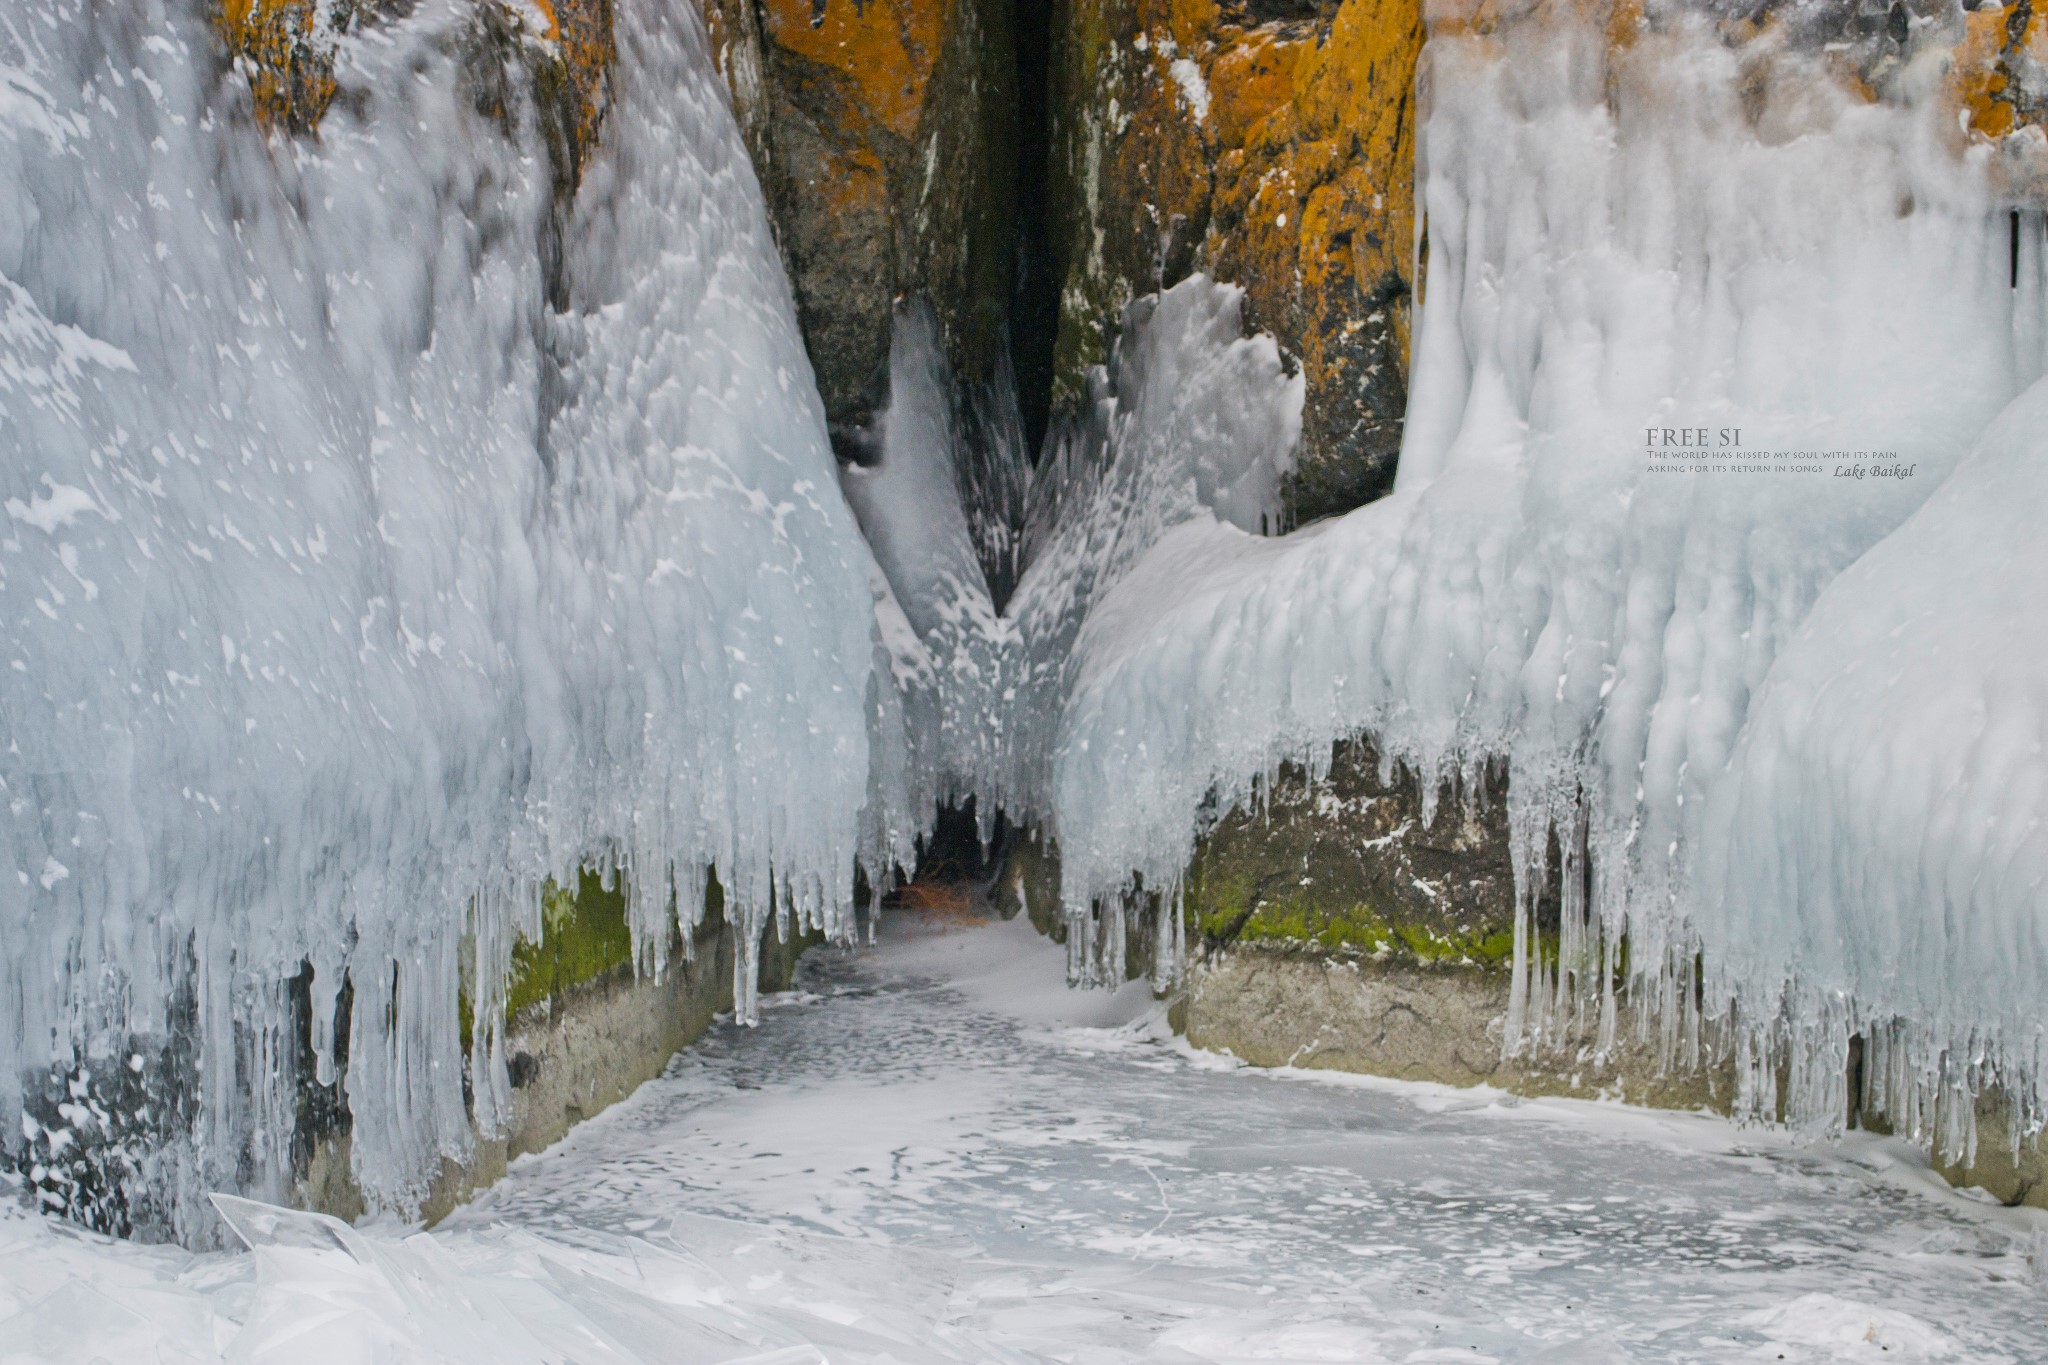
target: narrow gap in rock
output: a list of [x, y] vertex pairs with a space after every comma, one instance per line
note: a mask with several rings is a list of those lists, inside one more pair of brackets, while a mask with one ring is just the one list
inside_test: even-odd
[[1042, 449], [1049, 422], [1055, 346], [1059, 320], [1059, 287], [1053, 251], [1049, 188], [1052, 135], [1050, 113], [1051, 5], [1018, 0], [1013, 9], [1018, 94], [1016, 191], [1017, 257], [1010, 311], [1010, 332], [1018, 395], [1028, 452], [1035, 464]]

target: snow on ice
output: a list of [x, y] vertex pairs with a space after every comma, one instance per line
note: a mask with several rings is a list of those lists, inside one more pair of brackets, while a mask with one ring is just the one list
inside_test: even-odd
[[812, 953], [792, 994], [765, 1000], [757, 1030], [723, 1025], [669, 1071], [544, 1154], [525, 1157], [481, 1200], [425, 1234], [387, 1221], [354, 1228], [314, 1215], [228, 1201], [246, 1256], [136, 1246], [0, 1210], [0, 1359], [328, 1362], [693, 1361], [786, 1365], [974, 1362], [1558, 1362], [1563, 1365], [1675, 1362], [2027, 1362], [2038, 1357], [2048, 1214], [1976, 1201], [1943, 1185], [1906, 1141], [1868, 1137], [1833, 1154], [1714, 1118], [1288, 1069], [1261, 1071], [1188, 1049], [1170, 1034], [1143, 982], [1114, 993], [1066, 991], [1063, 953], [1023, 923], [929, 925], [891, 913], [873, 954]]

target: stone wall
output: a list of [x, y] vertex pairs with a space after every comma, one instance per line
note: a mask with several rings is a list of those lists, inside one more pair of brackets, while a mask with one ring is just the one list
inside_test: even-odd
[[1978, 1099], [1976, 1117], [1978, 1138], [1976, 1150], [1967, 1162], [1937, 1163], [1935, 1169], [1951, 1183], [1962, 1188], [1979, 1187], [2009, 1206], [2020, 1205], [2048, 1209], [2048, 1133], [2015, 1140], [2014, 1114], [2004, 1095], [1988, 1094]]
[[[1592, 1028], [1509, 1050], [1504, 1032], [1512, 985], [1516, 898], [1506, 805], [1508, 771], [1496, 764], [1465, 785], [1445, 781], [1429, 803], [1416, 773], [1384, 761], [1362, 736], [1334, 745], [1327, 774], [1316, 780], [1300, 766], [1285, 766], [1254, 809], [1226, 813], [1200, 837], [1183, 888], [1194, 959], [1176, 1021], [1195, 1045], [1229, 1052], [1255, 1064], [1321, 1067], [1457, 1085], [1491, 1084], [1525, 1094], [1598, 1095], [1663, 1106], [1728, 1108], [1734, 1097], [1733, 1069], [1724, 1062], [1697, 1069], [1666, 1060], [1655, 1029], [1643, 1030], [1623, 999], [1614, 1046], [1602, 1052], [1591, 1044]], [[1553, 843], [1545, 885], [1536, 888], [1529, 929], [1534, 953], [1552, 959], [1558, 951], [1563, 857]]]
[[1292, 519], [1305, 521], [1361, 505], [1390, 486], [1402, 432], [1416, 235], [1413, 210], [1414, 71], [1423, 36], [1420, 0], [1057, 0], [1053, 38], [1051, 203], [1056, 267], [1062, 283], [1053, 403], [1070, 411], [1084, 401], [1084, 368], [1104, 360], [1124, 304], [1199, 271], [1246, 288], [1246, 327], [1271, 332], [1304, 373], [1307, 391], [1299, 470], [1290, 492]]
[[1734, 1069], [1725, 1063], [1693, 1071], [1665, 1066], [1655, 1044], [1625, 1027], [1615, 1048], [1600, 1056], [1589, 1046], [1533, 1048], [1512, 1058], [1504, 1055], [1502, 1030], [1509, 1002], [1510, 975], [1505, 968], [1421, 960], [1404, 953], [1343, 955], [1266, 943], [1235, 948], [1209, 956], [1192, 970], [1177, 1021], [1192, 1045], [1237, 1056], [1255, 1065], [1318, 1068], [1459, 1086], [1490, 1085], [1522, 1095], [1566, 1095], [1615, 1099], [1650, 1106], [1728, 1111], [1734, 1097]]
[[969, 384], [993, 379], [1004, 348], [1014, 256], [1016, 69], [1008, 0], [700, 0], [777, 232], [827, 416], [844, 454], [885, 398], [891, 318], [897, 300], [915, 294], [934, 307], [954, 370]]

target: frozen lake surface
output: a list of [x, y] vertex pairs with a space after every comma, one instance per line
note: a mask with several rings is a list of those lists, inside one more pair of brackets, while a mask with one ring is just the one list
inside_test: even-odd
[[1026, 926], [887, 916], [879, 951], [811, 953], [793, 993], [767, 1001], [757, 1029], [721, 1026], [660, 1078], [537, 1157], [431, 1233], [249, 1213], [256, 1255], [202, 1256], [112, 1244], [21, 1216], [0, 1216], [0, 1360], [366, 1360], [798, 1362], [1119, 1361], [2039, 1361], [2048, 1358], [2047, 1219], [1947, 1191], [1903, 1144], [1865, 1138], [1823, 1149], [1716, 1119], [1302, 1072], [1264, 1072], [1189, 1051], [1168, 1034], [1141, 986], [1112, 995], [1065, 990], [1062, 953]]

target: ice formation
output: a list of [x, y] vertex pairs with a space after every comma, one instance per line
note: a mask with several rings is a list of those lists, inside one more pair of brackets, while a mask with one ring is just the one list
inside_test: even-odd
[[[209, 1186], [281, 1196], [292, 1124], [287, 980], [312, 964], [316, 1048], [345, 977], [355, 992], [346, 1083], [356, 1173], [374, 1201], [409, 1208], [443, 1159], [469, 1151], [457, 986], [474, 974], [476, 1120], [488, 1131], [506, 1091], [494, 993], [517, 929], [537, 934], [537, 886], [593, 859], [630, 877], [636, 947], [650, 970], [698, 914], [707, 866], [741, 915], [740, 1008], [749, 1008], [751, 943], [773, 911], [844, 933], [867, 778], [872, 627], [868, 553], [839, 494], [823, 418], [755, 181], [690, 5], [619, 4], [614, 109], [572, 205], [554, 205], [544, 145], [515, 78], [504, 124], [479, 113], [471, 82], [511, 55], [471, 41], [475, 7], [441, 0], [333, 36], [341, 91], [315, 140], [265, 136], [194, 6], [57, 4], [0, 13], [0, 716], [0, 794], [8, 804], [0, 901], [0, 1123], [53, 1149], [129, 1125], [174, 1133], [169, 1148], [137, 1156], [132, 1185], [174, 1224]], [[181, 1066], [200, 1081], [187, 1112], [142, 1114], [116, 1081]], [[22, 1075], [70, 1067], [68, 1129], [23, 1128]], [[556, 211], [565, 254], [557, 280], [542, 265]]]
[[1219, 518], [1255, 533], [1272, 527], [1299, 431], [1303, 382], [1288, 372], [1271, 337], [1242, 335], [1240, 291], [1198, 275], [1129, 310], [1111, 363], [1095, 374], [1088, 413], [1058, 435], [1024, 494], [1024, 574], [1003, 610], [997, 612], [960, 502], [961, 416], [951, 405], [932, 320], [911, 308], [899, 318], [892, 347], [891, 388], [876, 467], [849, 466], [841, 476], [887, 580], [876, 592], [909, 754], [906, 792], [885, 804], [913, 812], [973, 794], [985, 823], [999, 810], [1021, 815], [1050, 810], [1051, 741], [1071, 685], [1075, 643], [1098, 586], [1113, 582], [1166, 530], [1191, 518]]
[[[871, 810], [903, 812], [877, 840], [899, 867], [915, 867], [915, 834], [939, 803], [963, 800], [985, 786], [994, 743], [1005, 732], [1001, 686], [1005, 658], [1014, 648], [1014, 633], [997, 613], [965, 497], [975, 464], [934, 316], [919, 302], [900, 309], [892, 334], [889, 401], [879, 419], [876, 464], [843, 466], [840, 481], [877, 561], [876, 617], [888, 667], [878, 669], [879, 704], [890, 713], [883, 725], [901, 747], [900, 753], [878, 753], [878, 786]], [[894, 697], [881, 692], [884, 676], [894, 682]]]
[[[1933, 48], [1863, 101], [1789, 46], [1758, 61], [1675, 18], [1630, 45], [1540, 18], [1479, 37], [1440, 27], [1426, 54], [1418, 196], [1429, 253], [1397, 491], [1341, 519], [1273, 536], [1304, 392], [1270, 337], [1243, 337], [1237, 291], [1198, 276], [1133, 307], [1086, 413], [1022, 476], [1012, 403], [959, 400], [928, 311], [901, 308], [874, 465], [837, 468], [753, 175], [689, 6], [619, 5], [616, 104], [572, 201], [559, 203], [532, 109], [477, 113], [476, 66], [517, 57], [468, 41], [474, 7], [444, 0], [333, 35], [342, 92], [314, 141], [263, 135], [193, 12], [56, 3], [0, 22], [0, 790], [10, 809], [0, 891], [0, 1123], [47, 1147], [144, 1128], [177, 1140], [135, 1153], [131, 1184], [174, 1226], [212, 1185], [281, 1196], [293, 1123], [290, 980], [310, 963], [315, 1052], [328, 1079], [336, 995], [353, 989], [346, 1077], [356, 1174], [375, 1202], [404, 1210], [506, 1105], [502, 984], [516, 934], [539, 935], [538, 887], [594, 861], [627, 878], [640, 965], [658, 972], [714, 869], [740, 922], [736, 998], [750, 1011], [754, 946], [771, 916], [850, 934], [850, 868], [910, 866], [919, 825], [946, 799], [1044, 820], [1060, 843], [1074, 977], [1121, 980], [1124, 908], [1134, 883], [1170, 909], [1203, 809], [1253, 800], [1261, 780], [1362, 730], [1436, 794], [1505, 758], [1518, 877], [1529, 900], [1555, 829], [1576, 869], [1554, 952], [1521, 931], [1508, 1046], [1612, 1039], [1623, 941], [1637, 1019], [1683, 1064], [1711, 1045], [1741, 1047], [1759, 1113], [1788, 1060], [1794, 1116], [1837, 1115], [1849, 1035], [1864, 1037], [1873, 1105], [1967, 1147], [1976, 1091], [1996, 1079], [2038, 1126], [2044, 1019], [2041, 677], [2020, 638], [2041, 604], [2025, 514], [2040, 486], [2037, 395], [1970, 442], [2048, 367], [2043, 220], [2012, 215], [2003, 163], [1944, 124]], [[1708, 473], [1648, 456], [1665, 428], [1740, 434]], [[62, 1130], [23, 1112], [21, 1078], [56, 1067], [71, 1086]], [[197, 1094], [146, 1085], [160, 1071], [199, 1077]]]
[[[2013, 1106], [2013, 1132], [2039, 1129], [2048, 1042], [2040, 991], [2048, 973], [2048, 828], [2048, 668], [2038, 638], [2048, 612], [2048, 554], [2033, 522], [2048, 498], [2048, 380], [2035, 384], [1991, 425], [1971, 454], [1914, 516], [1831, 583], [1771, 669], [1727, 770], [1708, 801], [1695, 916], [1720, 990], [1743, 1001], [1748, 1018], [1769, 1023], [1780, 1001], [1765, 993], [1792, 982], [1794, 1016], [1817, 1024], [1799, 1038], [1789, 1102], [1808, 1120], [1842, 1112], [1849, 1036], [1865, 1037], [1866, 1108], [1887, 1109], [1900, 1132], [1931, 1133], [1954, 1151], [1969, 1146], [1970, 1095], [1994, 1079]], [[1758, 1067], [1759, 1103], [1768, 1108], [1775, 1072]]]
[[[1282, 480], [1292, 470], [1305, 390], [1268, 335], [1241, 337], [1239, 291], [1196, 276], [1128, 310], [1112, 364], [1093, 378], [1092, 410], [1048, 452], [1026, 541], [1032, 555], [1008, 612], [1019, 634], [1012, 667], [1016, 694], [1000, 789], [1011, 809], [1046, 812], [1055, 831], [1067, 831], [1118, 802], [1116, 791], [1161, 777], [1143, 741], [1094, 811], [1080, 812], [1054, 784], [1056, 744], [1063, 743], [1069, 710], [1100, 652], [1094, 641], [1129, 636], [1151, 609], [1141, 598], [1136, 619], [1110, 590], [1178, 526], [1207, 526], [1221, 535], [1251, 542], [1278, 525]], [[1074, 979], [1114, 983], [1124, 978], [1124, 897], [1073, 892], [1069, 881], [1064, 906]], [[1167, 874], [1131, 861], [1103, 886], [1137, 870], [1147, 888], [1173, 886], [1185, 859]], [[1176, 971], [1179, 916], [1172, 915], [1158, 971]]]
[[[1733, 999], [1757, 1077], [1793, 1053], [1797, 1114], [1829, 1114], [1850, 1026], [1899, 1018], [1888, 1099], [1905, 1110], [1917, 1079], [2040, 1060], [2043, 974], [2038, 681], [2010, 636], [2024, 597], [2023, 405], [1936, 507], [1888, 541], [2044, 363], [2042, 218], [2009, 213], [1992, 148], [1962, 150], [1937, 98], [1939, 51], [1904, 66], [1883, 101], [1861, 100], [1789, 47], [1757, 61], [1679, 20], [1623, 49], [1571, 24], [1535, 21], [1483, 37], [1438, 31], [1426, 53], [1418, 191], [1429, 243], [1405, 443], [1392, 497], [1278, 540], [1196, 515], [1170, 531], [1097, 599], [1081, 631], [1052, 761], [1052, 800], [1069, 912], [1179, 879], [1204, 801], [1246, 802], [1284, 760], [1326, 765], [1332, 739], [1367, 729], [1432, 792], [1499, 756], [1511, 763], [1510, 822], [1526, 901], [1555, 828], [1592, 894], [1569, 897], [1558, 951], [1519, 951], [1508, 1043], [1613, 1038], [1617, 949], [1624, 936], [1641, 1026], [1661, 1029], [1674, 1062], [1700, 1055], [1694, 955], [1715, 964], [1709, 1017]], [[1720, 473], [1654, 467], [1645, 445], [1663, 427], [1740, 431]], [[1772, 670], [1831, 580], [1877, 545], [1814, 616], [1812, 634]], [[1694, 864], [1705, 859], [1714, 900], [1695, 916]], [[1767, 677], [1770, 699], [1741, 747], [1736, 740]], [[1948, 1105], [1954, 1136], [1967, 1140], [1968, 1103]]]

